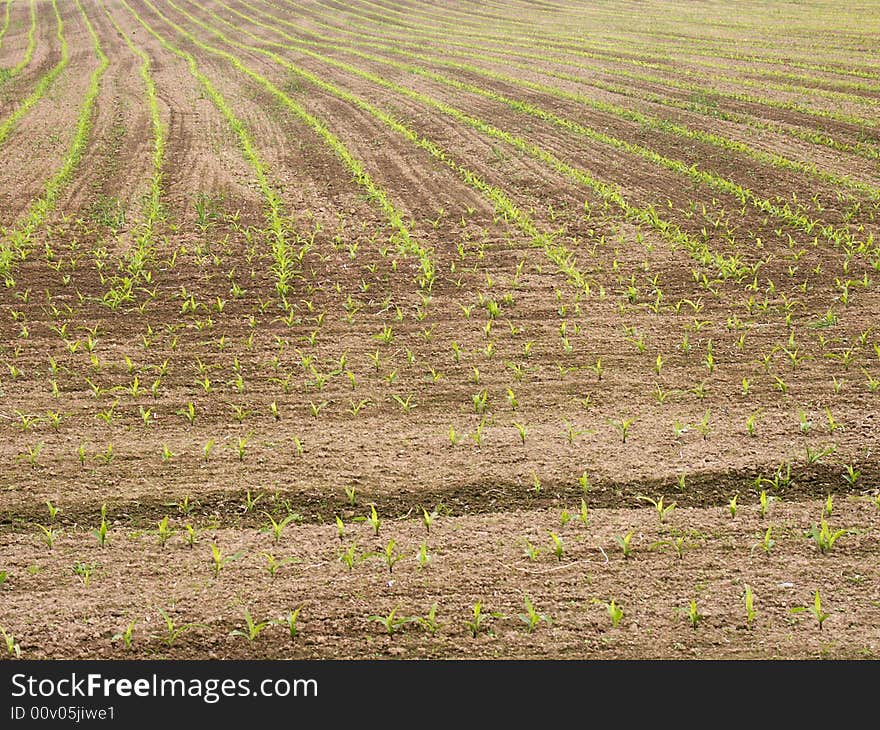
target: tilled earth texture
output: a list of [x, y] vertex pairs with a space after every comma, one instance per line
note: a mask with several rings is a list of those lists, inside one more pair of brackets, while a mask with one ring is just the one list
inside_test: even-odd
[[0, 0], [0, 654], [15, 658], [872, 658], [880, 652], [880, 408], [880, 2], [870, 0], [850, 15], [834, 3], [635, 1]]

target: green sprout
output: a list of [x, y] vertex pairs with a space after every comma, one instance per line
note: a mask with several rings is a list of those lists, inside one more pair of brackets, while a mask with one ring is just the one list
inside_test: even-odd
[[527, 632], [531, 634], [542, 621], [549, 624], [551, 620], [544, 615], [537, 612], [533, 605], [529, 595], [524, 595], [524, 603], [525, 613], [519, 615], [520, 620], [526, 624], [527, 628]]
[[245, 638], [249, 641], [255, 640], [263, 629], [265, 629], [270, 623], [270, 621], [255, 622], [252, 617], [248, 608], [245, 608], [245, 630], [235, 629], [230, 632], [230, 636], [241, 636]]
[[812, 606], [806, 607], [796, 607], [791, 609], [791, 613], [795, 613], [808, 612], [812, 614], [817, 621], [820, 631], [821, 631], [824, 623], [830, 615], [829, 613], [823, 611], [821, 601], [819, 589], [816, 589], [814, 596], [814, 600]]

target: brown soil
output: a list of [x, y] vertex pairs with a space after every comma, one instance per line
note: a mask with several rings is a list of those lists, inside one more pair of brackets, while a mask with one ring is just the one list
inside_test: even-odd
[[[648, 162], [475, 96], [335, 50], [329, 55], [462, 109], [617, 187], [630, 205], [648, 207], [714, 252], [761, 265], [756, 276], [727, 277], [546, 163], [412, 99], [292, 50], [266, 47], [387, 113], [445, 152], [456, 172], [370, 113], [295, 76], [260, 53], [224, 44], [174, 6], [213, 26], [212, 10], [238, 27], [222, 31], [243, 45], [282, 38], [229, 12], [284, 14], [307, 29], [314, 20], [342, 28], [348, 12], [379, 22], [392, 4], [129, 1], [146, 25], [187, 55], [241, 122], [283, 207], [292, 275], [286, 301], [279, 294], [264, 196], [236, 135], [183, 58], [168, 51], [122, 4], [82, 0], [108, 59], [83, 160], [23, 258], [16, 256], [0, 294], [0, 573], [0, 623], [27, 658], [490, 657], [575, 658], [860, 658], [878, 653], [878, 463], [877, 202], [779, 166], [766, 165], [520, 87], [438, 67], [439, 72], [546, 108], [563, 117], [731, 178], [776, 201], [786, 199], [821, 226], [846, 225], [859, 245], [846, 249]], [[63, 3], [71, 65], [5, 141], [0, 166], [0, 214], [12, 227], [63, 162], [96, 58], [78, 8]], [[163, 214], [145, 267], [131, 285], [131, 298], [114, 308], [109, 297], [125, 284], [127, 260], [152, 170], [152, 126], [139, 64], [103, 8], [149, 56], [167, 140], [161, 180]], [[232, 54], [326, 126], [381, 190], [437, 270], [430, 292], [420, 288], [417, 258], [401, 252], [386, 214], [324, 140], [250, 76], [167, 25], [160, 12], [205, 43]], [[638, 99], [648, 86], [632, 83], [632, 97], [595, 92], [596, 98], [659, 114], [845, 175], [852, 154], [718, 122]], [[576, 289], [531, 236], [462, 177], [478, 175], [562, 247], [589, 288]], [[22, 98], [58, 57], [50, 2], [38, 0], [40, 32], [33, 74], [3, 89]], [[555, 22], [562, 37], [581, 23], [624, 32], [607, 13], [572, 3]], [[301, 606], [297, 636], [273, 623], [251, 642], [241, 636], [246, 608], [255, 621], [279, 620]], [[681, 20], [683, 32], [736, 53], [736, 39], [708, 31], [724, 18], [705, 16], [707, 31]], [[831, 494], [830, 530], [845, 530], [825, 554], [806, 533], [821, 522]], [[814, 71], [769, 56], [764, 65], [832, 81], [847, 79], [837, 65]], [[684, 40], [656, 27], [657, 54], [620, 53], [637, 60], [679, 53]], [[473, 16], [471, 30], [492, 34], [502, 14], [498, 3]], [[542, 74], [509, 74], [589, 95], [592, 88]], [[126, 210], [125, 224], [116, 231], [101, 214], [110, 199]], [[489, 614], [476, 636], [466, 626], [478, 601]], [[761, 63], [741, 60], [726, 71], [755, 79]], [[543, 617], [532, 632], [522, 619], [526, 596]], [[391, 635], [373, 618], [396, 610], [403, 621]], [[821, 626], [809, 611], [817, 590], [828, 617]], [[17, 4], [10, 46], [28, 31]], [[171, 641], [160, 612], [188, 628]], [[748, 626], [743, 593], [752, 589], [756, 616]], [[651, 499], [677, 504], [662, 522]], [[606, 604], [613, 599], [624, 611], [613, 628]], [[424, 620], [435, 603], [438, 628], [432, 636]], [[552, 41], [549, 15], [536, 9], [544, 34]], [[212, 546], [231, 559], [215, 572]], [[632, 556], [625, 558], [618, 540], [631, 533]], [[701, 615], [693, 628], [686, 612], [692, 599]], [[134, 620], [131, 645], [116, 637]], [[289, 517], [276, 542], [268, 527]], [[859, 179], [880, 183], [867, 163]], [[267, 555], [284, 562], [272, 578]], [[760, 516], [760, 492], [774, 500]], [[104, 509], [108, 541], [98, 544]], [[423, 510], [438, 513], [428, 532]], [[374, 535], [371, 505], [382, 522]]]

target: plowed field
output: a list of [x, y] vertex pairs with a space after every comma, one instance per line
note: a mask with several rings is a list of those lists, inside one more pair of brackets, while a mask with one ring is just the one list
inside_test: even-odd
[[31, 658], [871, 658], [880, 652], [880, 57], [880, 4], [872, 0], [850, 15], [831, 2], [440, 0], [0, 0], [0, 621], [3, 656]]

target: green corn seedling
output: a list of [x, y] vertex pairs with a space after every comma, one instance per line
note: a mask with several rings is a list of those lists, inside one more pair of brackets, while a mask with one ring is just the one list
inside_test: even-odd
[[772, 548], [776, 545], [776, 541], [772, 537], [773, 524], [769, 525], [762, 538], [754, 547], [759, 547], [764, 550], [765, 554], [769, 555]]
[[629, 558], [632, 554], [633, 550], [631, 543], [635, 531], [631, 531], [622, 536], [616, 536], [615, 541], [620, 545], [625, 559]]
[[671, 547], [675, 552], [680, 560], [683, 559], [683, 554], [684, 550], [688, 545], [683, 536], [679, 536], [671, 540], [657, 542], [652, 544], [652, 547]]
[[375, 505], [371, 505], [371, 510], [370, 514], [367, 518], [368, 523], [372, 526], [375, 535], [378, 537], [380, 528], [381, 521], [377, 513]]
[[279, 543], [282, 533], [286, 526], [299, 517], [300, 516], [292, 512], [278, 522], [269, 513], [264, 511], [263, 514], [269, 519], [269, 525], [262, 529], [263, 532], [271, 533], [273, 537], [273, 541], [276, 545]]
[[92, 575], [98, 566], [90, 563], [79, 562], [74, 564], [73, 569], [74, 574], [80, 577], [84, 587], [88, 587]]
[[230, 636], [240, 636], [245, 638], [249, 641], [253, 641], [259, 636], [260, 632], [270, 624], [270, 621], [255, 622], [252, 617], [248, 608], [245, 608], [245, 626], [244, 630], [240, 629], [235, 629], [230, 632]]
[[19, 645], [15, 640], [15, 638], [12, 633], [7, 631], [4, 627], [0, 626], [0, 635], [2, 635], [6, 649], [8, 655], [17, 658], [21, 658], [21, 650]]
[[101, 510], [101, 522], [98, 528], [92, 531], [93, 536], [97, 539], [98, 543], [103, 549], [108, 541], [108, 524], [106, 518], [106, 509], [107, 511], [106, 503], [103, 503]]
[[586, 503], [584, 499], [581, 499], [580, 508], [577, 516], [579, 520], [580, 520], [584, 527], [587, 527], [589, 518], [588, 513], [588, 508]]
[[524, 554], [528, 557], [530, 561], [535, 561], [542, 551], [542, 549], [533, 545], [527, 538], [524, 544]]
[[354, 563], [358, 562], [357, 549], [357, 544], [355, 541], [348, 549], [341, 552], [340, 555], [340, 561], [347, 567], [349, 571], [353, 570]]
[[398, 606], [395, 606], [386, 616], [374, 615], [368, 617], [369, 621], [381, 624], [387, 633], [391, 635], [395, 633], [411, 620], [402, 616], [397, 616]]
[[852, 465], [848, 464], [845, 467], [845, 471], [842, 478], [849, 487], [854, 487], [859, 480], [861, 473], [860, 471], [855, 469]]
[[564, 554], [564, 545], [562, 540], [559, 536], [552, 532], [549, 532], [549, 535], [552, 541], [553, 545], [553, 551], [556, 556], [558, 561], [561, 561]]
[[550, 623], [549, 617], [537, 612], [533, 605], [532, 601], [528, 595], [524, 595], [524, 603], [525, 613], [519, 614], [519, 619], [526, 624], [527, 630], [530, 635], [541, 622]]
[[754, 598], [753, 591], [750, 585], [746, 584], [744, 592], [744, 601], [746, 613], [746, 622], [747, 628], [751, 629], [753, 623], [756, 615], [754, 607]]
[[630, 429], [634, 423], [634, 419], [620, 419], [622, 420], [610, 421], [611, 425], [619, 432], [622, 438], [622, 443], [626, 442]]
[[424, 616], [416, 616], [415, 619], [418, 624], [431, 636], [435, 636], [440, 627], [440, 625], [436, 617], [438, 607], [438, 603], [433, 603], [428, 613]]
[[853, 531], [848, 529], [843, 529], [832, 531], [823, 515], [819, 525], [814, 524], [809, 531], [805, 532], [805, 536], [813, 540], [816, 544], [822, 554], [827, 554], [832, 550], [835, 543], [843, 536]]
[[695, 598], [691, 600], [686, 611], [688, 619], [693, 629], [696, 630], [700, 622], [705, 617], [699, 612]]
[[291, 640], [295, 639], [299, 633], [298, 622], [300, 614], [305, 604], [302, 604], [288, 614], [288, 615], [277, 621], [272, 622], [278, 625], [286, 625], [288, 629], [288, 633]]
[[253, 512], [255, 508], [258, 503], [262, 499], [263, 495], [259, 494], [255, 496], [252, 494], [251, 490], [247, 490], [246, 493], [244, 505], [244, 512], [249, 513]]
[[389, 575], [393, 573], [393, 566], [405, 557], [399, 553], [395, 553], [396, 543], [392, 538], [387, 544], [384, 550], [383, 556], [389, 571]]
[[485, 612], [481, 601], [477, 601], [473, 607], [473, 618], [466, 622], [466, 628], [470, 631], [472, 638], [476, 639], [479, 633], [486, 629], [486, 625], [491, 618], [499, 618], [500, 614]]
[[424, 540], [420, 545], [420, 547], [416, 557], [418, 561], [420, 569], [424, 569], [431, 563], [432, 557], [428, 554], [426, 542]]
[[50, 526], [44, 526], [36, 522], [36, 526], [40, 529], [42, 534], [40, 536], [41, 540], [45, 543], [47, 547], [51, 550], [58, 535], [58, 531]]
[[591, 481], [587, 472], [583, 472], [578, 478], [578, 483], [581, 489], [582, 494], [586, 496], [592, 487]]
[[425, 527], [428, 534], [430, 534], [431, 528], [432, 525], [439, 515], [437, 508], [433, 509], [429, 514], [426, 509], [422, 507], [422, 521]]
[[290, 558], [279, 560], [273, 555], [269, 553], [261, 553], [262, 556], [266, 558], [267, 564], [266, 568], [273, 580], [280, 569], [287, 565], [299, 562], [296, 558]]
[[821, 631], [824, 623], [830, 615], [828, 612], [823, 611], [819, 589], [816, 589], [814, 596], [814, 600], [812, 605], [808, 607], [803, 607], [803, 606], [792, 608], [790, 613], [795, 613], [808, 612], [812, 614], [818, 623], [819, 629]]
[[128, 624], [124, 630], [112, 636], [111, 641], [115, 642], [122, 641], [126, 649], [130, 649], [133, 642], [133, 632], [138, 620], [135, 618]]
[[646, 496], [640, 496], [639, 499], [647, 502], [653, 506], [658, 514], [659, 520], [661, 523], [665, 522], [666, 518], [671, 511], [675, 509], [676, 505], [676, 501], [664, 506], [664, 499], [662, 496], [657, 500], [651, 498]]
[[611, 621], [612, 628], [616, 628], [619, 624], [623, 617], [624, 613], [621, 607], [616, 602], [613, 598], [610, 602], [604, 602], [598, 599], [593, 599], [593, 603], [604, 606]]
[[170, 538], [174, 535], [175, 531], [174, 529], [169, 527], [169, 517], [165, 516], [162, 520], [158, 522], [157, 531], [157, 537], [160, 546], [164, 547]]
[[229, 563], [242, 557], [245, 551], [240, 551], [228, 556], [224, 556], [221, 549], [212, 543], [211, 545], [212, 557], [212, 567], [215, 579], [219, 577], [221, 570], [226, 567]]
[[183, 624], [178, 626], [167, 612], [160, 608], [159, 612], [162, 617], [165, 624], [165, 634], [161, 638], [164, 643], [170, 647], [184, 634], [204, 625], [196, 623], [191, 623]]

